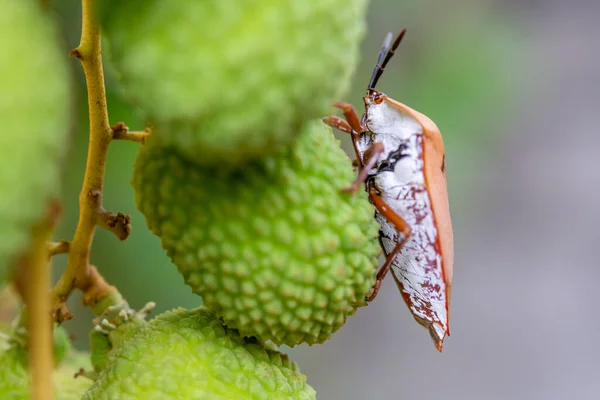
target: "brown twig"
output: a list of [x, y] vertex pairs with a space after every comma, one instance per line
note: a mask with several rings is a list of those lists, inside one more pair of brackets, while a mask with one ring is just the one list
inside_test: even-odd
[[49, 256], [50, 257], [55, 256], [53, 255], [68, 253], [70, 245], [69, 242], [64, 240], [61, 240], [57, 242], [48, 242], [47, 244], [47, 248]]
[[131, 231], [130, 217], [120, 213], [114, 214], [105, 210], [102, 206], [102, 193], [108, 147], [113, 137], [113, 130], [109, 124], [101, 53], [101, 37], [99, 25], [96, 19], [94, 0], [82, 0], [82, 32], [79, 46], [70, 52], [70, 56], [77, 58], [81, 62], [86, 78], [90, 124], [90, 136], [87, 162], [83, 185], [79, 198], [79, 219], [75, 234], [68, 247], [69, 260], [65, 271], [52, 291], [52, 313], [55, 320], [59, 323], [72, 317], [65, 303], [73, 290], [77, 288], [87, 288], [92, 284], [90, 279], [100, 275], [89, 266], [89, 257], [96, 226], [100, 226], [112, 232], [121, 240], [125, 240]]
[[111, 232], [116, 235], [119, 240], [123, 241], [127, 239], [131, 231], [131, 217], [120, 212], [116, 214], [113, 213], [100, 208], [99, 213], [100, 218], [99, 221], [99, 226]]
[[123, 122], [119, 122], [111, 127], [113, 135], [113, 139], [118, 140], [125, 140], [132, 141], [144, 144], [147, 138], [151, 133], [151, 129], [147, 128], [143, 131], [129, 131], [129, 128]]
[[101, 205], [101, 193], [96, 190], [91, 190], [88, 196], [94, 200], [96, 205], [95, 211], [96, 215], [96, 221], [97, 225], [115, 234], [119, 240], [123, 241], [127, 239], [131, 231], [131, 217], [120, 212], [116, 214], [106, 210]]

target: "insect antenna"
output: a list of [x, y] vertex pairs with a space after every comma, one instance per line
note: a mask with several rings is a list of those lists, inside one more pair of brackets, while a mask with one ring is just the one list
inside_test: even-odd
[[381, 74], [377, 74], [382, 68], [382, 64], [385, 57], [391, 46], [392, 34], [393, 33], [389, 32], [384, 39], [383, 43], [378, 59], [376, 66], [374, 68], [368, 87], [370, 89], [374, 88], [374, 83], [376, 83], [376, 77]]
[[399, 34], [390, 49], [392, 33], [387, 34], [380, 54], [378, 60], [377, 64], [374, 69], [371, 79], [369, 83], [368, 90], [374, 89], [379, 79], [383, 73], [386, 66], [395, 53], [395, 51], [399, 45], [406, 32], [406, 29], [403, 29]]

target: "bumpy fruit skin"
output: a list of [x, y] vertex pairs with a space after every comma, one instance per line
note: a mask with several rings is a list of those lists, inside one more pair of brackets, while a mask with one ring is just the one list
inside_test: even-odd
[[148, 322], [142, 319], [137, 318], [133, 320], [119, 325], [108, 334], [95, 330], [90, 333], [91, 357], [91, 363], [95, 372], [100, 372], [105, 368], [109, 358], [113, 352], [125, 342], [138, 333], [138, 331], [147, 327]]
[[93, 382], [92, 380], [84, 376], [79, 376], [75, 379], [74, 375], [79, 372], [79, 368], [75, 368], [75, 366], [65, 366], [56, 370], [54, 376], [55, 394], [56, 392], [55, 398], [58, 400], [80, 400], [86, 391], [89, 389]]
[[33, 224], [42, 218], [48, 208], [50, 200], [59, 197], [60, 165], [67, 146], [66, 140], [69, 129], [71, 101], [69, 92], [69, 75], [66, 54], [60, 46], [56, 28], [50, 15], [43, 13], [37, 1], [7, 0], [2, 3], [0, 15], [0, 45], [2, 52], [0, 59], [0, 114], [2, 121], [0, 138], [0, 285], [5, 278], [9, 267], [15, 263], [15, 257], [27, 247]]
[[297, 365], [289, 360], [287, 356], [276, 351], [268, 350], [258, 344], [243, 340], [237, 331], [225, 328], [218, 319], [204, 307], [193, 310], [180, 309], [162, 314], [151, 321], [148, 329], [142, 329], [114, 352], [104, 370], [82, 400], [134, 399], [157, 400], [183, 399], [226, 400], [266, 399], [271, 400], [309, 400], [315, 398], [315, 392], [306, 382], [306, 378], [298, 369]]
[[251, 163], [240, 169], [202, 168], [185, 160], [175, 151], [151, 140], [141, 149], [136, 162], [133, 182], [137, 204], [152, 231], [161, 238], [162, 245], [193, 291], [203, 297], [204, 304], [223, 318], [227, 326], [238, 329], [241, 334], [292, 346], [299, 343], [321, 343], [329, 338], [364, 301], [374, 281], [380, 251], [377, 240], [378, 227], [373, 217], [374, 210], [363, 191], [352, 194], [340, 192], [356, 178], [350, 162], [329, 129], [319, 121], [312, 121], [293, 146], [273, 156]]
[[82, 369], [86, 371], [91, 371], [90, 355], [86, 352], [82, 352], [71, 349], [67, 354], [64, 360], [61, 364], [55, 371], [54, 379], [55, 391], [57, 400], [80, 400], [85, 392], [89, 389], [93, 382], [92, 380], [84, 376], [79, 376], [75, 379], [74, 375]]
[[116, 1], [101, 1], [103, 27], [110, 45], [110, 58], [128, 95], [147, 115], [156, 128], [156, 134], [175, 146], [193, 161], [204, 164], [237, 163], [273, 151], [291, 140], [305, 120], [320, 117], [331, 112], [331, 103], [342, 97], [357, 63], [359, 46], [365, 30], [366, 0], [314, 0], [292, 1], [262, 0], [173, 0], [169, 1], [143, 0]]
[[[12, 349], [0, 352], [0, 399], [25, 400], [29, 399], [29, 380], [27, 368], [21, 361], [26, 356], [18, 352], [22, 349], [10, 348]], [[79, 400], [84, 393], [91, 386], [92, 380], [82, 376], [74, 379], [74, 374], [83, 366], [78, 363], [72, 365], [66, 364], [61, 366], [55, 370], [53, 378], [55, 394], [56, 400]], [[82, 359], [85, 355], [80, 356]]]
[[[60, 357], [60, 361], [55, 370], [53, 377], [55, 396], [56, 400], [79, 400], [92, 383], [91, 379], [81, 376], [74, 379], [74, 375], [81, 368], [90, 369], [89, 355], [70, 348], [70, 343], [66, 349], [61, 333], [55, 336], [55, 351], [60, 348], [66, 351]], [[21, 400], [29, 400], [29, 378], [27, 368], [28, 357], [26, 349], [3, 339], [0, 343], [0, 399]]]

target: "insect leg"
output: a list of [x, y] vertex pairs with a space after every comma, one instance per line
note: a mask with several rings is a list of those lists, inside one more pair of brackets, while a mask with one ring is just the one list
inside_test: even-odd
[[344, 102], [335, 102], [334, 106], [343, 110], [345, 118], [354, 131], [358, 133], [362, 133], [368, 130], [361, 124], [357, 113], [355, 109], [351, 104]]
[[347, 121], [337, 116], [330, 116], [326, 117], [323, 117], [322, 120], [325, 124], [331, 127], [352, 135], [355, 135], [356, 133]]
[[356, 192], [359, 188], [361, 184], [365, 181], [371, 168], [378, 162], [380, 156], [384, 151], [384, 147], [382, 143], [377, 142], [373, 144], [365, 151], [364, 156], [364, 164], [358, 175], [356, 179], [349, 187], [342, 189], [343, 192]]
[[347, 121], [337, 116], [328, 116], [321, 119], [327, 125], [331, 127], [339, 130], [346, 133], [350, 134], [352, 137], [352, 142], [353, 146], [357, 159], [358, 166], [360, 167], [364, 164], [360, 153], [358, 150], [356, 143], [360, 135]]
[[387, 256], [386, 260], [377, 273], [377, 278], [373, 287], [373, 291], [367, 299], [369, 302], [375, 299], [381, 286], [382, 281], [390, 270], [392, 262], [396, 256], [409, 239], [411, 232], [411, 228], [405, 220], [390, 208], [386, 202], [376, 193], [374, 188], [371, 188], [369, 192], [371, 198], [378, 212], [386, 218], [388, 222], [392, 223], [398, 232], [402, 233], [403, 239], [397, 243], [391, 253]]

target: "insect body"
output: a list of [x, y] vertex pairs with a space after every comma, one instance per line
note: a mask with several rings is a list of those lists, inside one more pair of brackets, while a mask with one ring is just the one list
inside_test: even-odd
[[376, 297], [382, 280], [390, 269], [406, 303], [417, 322], [428, 329], [437, 349], [441, 351], [445, 336], [449, 334], [449, 306], [451, 291], [453, 263], [453, 238], [446, 186], [446, 171], [444, 146], [440, 132], [434, 123], [424, 115], [374, 89], [376, 84], [384, 69], [405, 34], [404, 29], [392, 44], [392, 35], [388, 34], [364, 98], [365, 112], [360, 121], [352, 105], [345, 103], [336, 103], [344, 112], [346, 120], [335, 116], [323, 118], [325, 123], [352, 135], [352, 140], [360, 171], [356, 180], [346, 191], [356, 191], [364, 181], [371, 201], [376, 207], [375, 217], [380, 224], [380, 243], [387, 260], [380, 269], [369, 302]]

